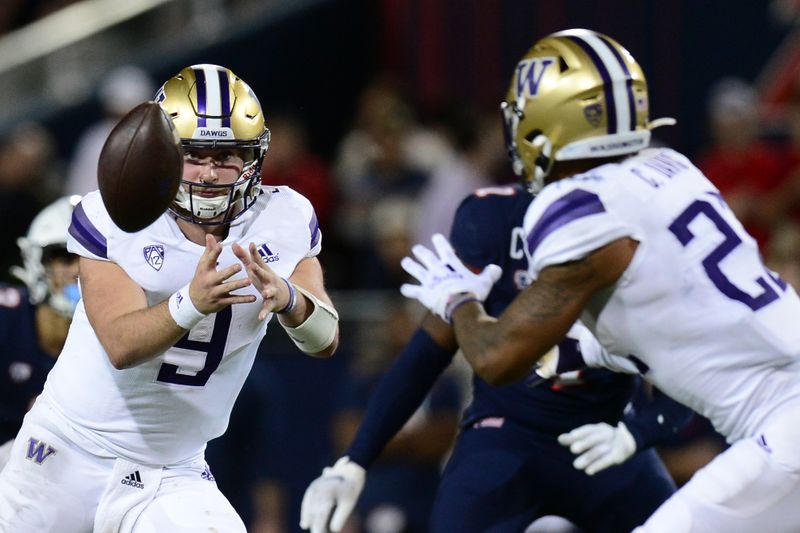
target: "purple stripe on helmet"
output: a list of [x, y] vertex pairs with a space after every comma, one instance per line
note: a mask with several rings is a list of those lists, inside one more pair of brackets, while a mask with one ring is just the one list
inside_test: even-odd
[[207, 96], [205, 72], [201, 69], [194, 69], [196, 80], [197, 108], [198, 120], [197, 127], [206, 127], [207, 102]]
[[627, 96], [630, 113], [630, 130], [635, 132], [636, 126], [636, 109], [634, 104], [633, 83], [633, 78], [625, 62], [615, 46], [606, 38], [604, 36], [598, 35], [600, 39], [608, 48], [617, 60], [625, 75]]
[[312, 217], [309, 223], [309, 228], [311, 235], [311, 242], [310, 246], [313, 248], [318, 245], [321, 235], [320, 231], [319, 224], [316, 213], [312, 211]]
[[92, 223], [86, 214], [80, 202], [74, 209], [69, 230], [69, 234], [79, 242], [82, 246], [95, 255], [103, 258], [107, 258], [107, 243], [106, 239]]
[[604, 212], [605, 209], [600, 199], [596, 194], [581, 189], [577, 189], [568, 193], [552, 203], [546, 210], [534, 226], [527, 238], [529, 252], [531, 255], [541, 242], [550, 234], [565, 225], [579, 218]]
[[604, 83], [604, 93], [607, 110], [607, 130], [609, 134], [617, 133], [616, 103], [613, 94], [613, 88], [611, 76], [602, 60], [593, 48], [585, 40], [573, 35], [565, 36], [580, 46], [590, 58], [595, 65]]
[[230, 97], [228, 75], [227, 71], [221, 68], [218, 72], [221, 100], [221, 105], [222, 127], [231, 127], [231, 117], [230, 119], [231, 112]]

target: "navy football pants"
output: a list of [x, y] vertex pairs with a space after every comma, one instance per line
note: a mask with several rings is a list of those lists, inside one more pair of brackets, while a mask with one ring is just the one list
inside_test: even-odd
[[626, 462], [590, 476], [572, 466], [575, 456], [566, 448], [557, 443], [556, 436], [531, 430], [506, 421], [502, 428], [485, 427], [464, 429], [457, 440], [453, 453], [442, 475], [431, 518], [431, 533], [505, 532], [520, 533], [536, 518], [552, 514], [565, 517], [588, 532], [629, 532], [644, 521], [677, 489], [654, 450], [637, 453]]

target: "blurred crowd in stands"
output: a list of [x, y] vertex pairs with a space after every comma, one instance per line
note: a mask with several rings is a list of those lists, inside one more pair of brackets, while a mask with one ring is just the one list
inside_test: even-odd
[[[455, 103], [421, 116], [398, 85], [380, 76], [362, 92], [350, 131], [340, 140], [332, 161], [316, 154], [308, 142], [307, 123], [288, 113], [269, 115], [269, 102], [264, 102], [272, 139], [263, 167], [263, 183], [289, 185], [307, 196], [314, 205], [324, 234], [323, 259], [328, 285], [343, 315], [341, 352], [328, 362], [302, 357], [280, 331], [270, 332], [262, 345], [260, 357], [235, 408], [227, 435], [209, 444], [208, 457], [218, 482], [255, 533], [297, 531], [300, 498], [308, 483], [338, 456], [352, 437], [371, 390], [415, 328], [422, 311], [402, 298], [397, 289], [407, 278], [399, 263], [414, 242], [426, 242], [434, 232], [448, 233], [451, 218], [460, 200], [476, 188], [511, 182], [498, 113]], [[763, 121], [756, 92], [745, 80], [730, 78], [718, 81], [707, 96], [708, 140], [694, 158], [759, 243], [768, 264], [796, 287], [800, 287], [800, 86], [778, 117]], [[98, 93], [105, 117], [85, 131], [69, 160], [59, 160], [53, 135], [39, 124], [20, 124], [0, 140], [0, 207], [5, 223], [0, 280], [13, 283], [8, 267], [20, 263], [16, 243], [40, 209], [64, 193], [83, 193], [96, 188], [96, 163], [100, 148], [115, 121], [137, 103], [151, 98], [156, 86], [146, 73], [134, 67], [124, 67], [108, 75]], [[470, 392], [458, 367], [443, 379], [428, 401], [385, 451], [380, 465], [373, 468], [350, 530], [380, 533], [423, 531], [439, 470], [457, 428], [459, 413]], [[671, 445], [660, 451], [679, 485], [726, 446], [724, 441], [698, 416]], [[71, 2], [6, 0], [0, 3], [0, 33]]]

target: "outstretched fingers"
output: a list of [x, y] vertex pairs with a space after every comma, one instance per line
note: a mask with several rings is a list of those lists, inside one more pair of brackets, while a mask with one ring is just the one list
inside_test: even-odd
[[[197, 276], [199, 276], [200, 284], [197, 288], [206, 296], [201, 296], [212, 308], [217, 310], [230, 305], [242, 303], [253, 303], [257, 298], [253, 295], [243, 295], [233, 294], [233, 292], [251, 285], [253, 281], [247, 277], [232, 279], [235, 275], [241, 272], [243, 268], [241, 264], [234, 264], [217, 271], [218, 261], [223, 249], [222, 245], [209, 233], [206, 237], [206, 244], [205, 249], [199, 260]], [[234, 254], [239, 255], [234, 244]], [[246, 254], [240, 246], [239, 252]]]
[[199, 265], [203, 267], [207, 270], [216, 270], [217, 261], [222, 252], [223, 248], [221, 244], [217, 242], [214, 236], [210, 234], [206, 234], [205, 239], [205, 249], [199, 260]]
[[432, 242], [439, 257], [442, 261], [449, 262], [457, 257], [453, 248], [449, 241], [441, 233], [437, 233], [432, 236]]
[[253, 263], [259, 267], [264, 269], [268, 269], [269, 267], [262, 257], [258, 252], [255, 243], [251, 242], [249, 246], [250, 255], [252, 263]]
[[428, 272], [426, 268], [421, 265], [413, 259], [409, 257], [404, 257], [401, 261], [401, 267], [409, 274], [422, 283], [428, 276]]
[[438, 258], [436, 254], [425, 246], [420, 244], [417, 244], [412, 247], [412, 252], [417, 259], [427, 270], [431, 270], [441, 263], [440, 259]]

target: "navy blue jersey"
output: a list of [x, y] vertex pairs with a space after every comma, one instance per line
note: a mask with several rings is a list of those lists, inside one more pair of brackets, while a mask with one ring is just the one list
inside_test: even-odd
[[[570, 380], [541, 382], [537, 380], [524, 380], [512, 385], [500, 387], [490, 385], [475, 374], [473, 380], [473, 400], [463, 418], [463, 424], [468, 425], [488, 417], [504, 417], [557, 435], [584, 424], [602, 422], [614, 424], [621, 419], [623, 410], [631, 397], [637, 378], [600, 369], [588, 369], [579, 372]], [[463, 201], [455, 214], [450, 240], [459, 258], [472, 269], [478, 271], [491, 263], [502, 266], [503, 276], [494, 286], [484, 304], [487, 313], [498, 317], [522, 289], [530, 284], [522, 224], [524, 215], [533, 196], [519, 186], [483, 188]], [[575, 339], [566, 338], [559, 346], [561, 351], [578, 349]]]
[[[593, 368], [556, 381], [527, 378], [506, 387], [492, 387], [475, 375], [473, 379], [473, 399], [462, 419], [462, 430], [440, 481], [429, 525], [430, 532], [519, 532], [537, 517], [549, 514], [561, 515], [588, 531], [603, 533], [627, 532], [643, 522], [676, 488], [654, 451], [645, 448], [670, 436], [678, 429], [691, 411], [661, 395], [637, 410], [631, 409], [623, 417], [641, 451], [625, 462], [591, 477], [573, 467], [574, 455], [557, 441], [558, 435], [585, 424], [619, 422], [640, 378]], [[484, 305], [488, 313], [497, 317], [530, 282], [521, 224], [532, 196], [520, 187], [483, 188], [464, 200], [457, 210], [450, 240], [461, 260], [476, 271], [493, 262], [503, 268], [503, 277], [495, 284]], [[357, 463], [368, 468], [382, 449], [414, 411], [454, 356], [452, 351], [439, 345], [423, 327], [419, 328], [385, 375], [372, 397], [355, 438], [346, 454]], [[577, 341], [568, 337], [558, 345], [561, 351], [579, 350]]]
[[35, 307], [29, 303], [27, 289], [0, 284], [0, 342], [3, 348], [0, 352], [0, 368], [3, 372], [0, 376], [0, 443], [14, 438], [33, 399], [41, 392], [45, 379], [56, 360], [42, 350], [39, 345], [35, 321]]

